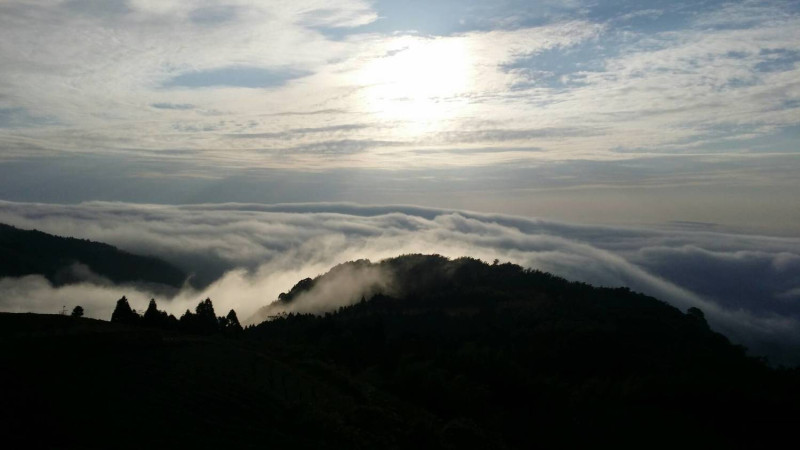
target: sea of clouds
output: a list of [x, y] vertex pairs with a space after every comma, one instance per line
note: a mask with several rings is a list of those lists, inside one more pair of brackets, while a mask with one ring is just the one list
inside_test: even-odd
[[[440, 254], [449, 257], [471, 256], [490, 262], [497, 259], [556, 274], [572, 280], [610, 287], [623, 286], [657, 297], [683, 310], [695, 305], [703, 310], [713, 328], [775, 362], [800, 364], [800, 238], [736, 234], [680, 227], [652, 229], [578, 225], [504, 215], [402, 206], [365, 206], [337, 203], [262, 205], [256, 204], [149, 205], [109, 202], [92, 202], [70, 205], [0, 202], [0, 222], [19, 227], [109, 243], [129, 252], [158, 256], [193, 274], [190, 282], [171, 296], [147, 286], [119, 286], [90, 276], [84, 283], [55, 288], [41, 276], [0, 279], [0, 311], [56, 313], [64, 307], [83, 306], [87, 316], [108, 320], [117, 299], [125, 294], [134, 308], [142, 311], [153, 296], [162, 308], [177, 316], [210, 296], [219, 315], [233, 308], [244, 322], [303, 278], [321, 275], [337, 264], [358, 259], [378, 260], [408, 253]], [[360, 299], [381, 286], [383, 274], [341, 272], [348, 278], [326, 284], [293, 307], [304, 312], [323, 312]]]

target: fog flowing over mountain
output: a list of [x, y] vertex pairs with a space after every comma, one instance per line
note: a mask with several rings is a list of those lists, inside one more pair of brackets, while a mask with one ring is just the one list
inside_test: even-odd
[[[351, 204], [217, 204], [170, 206], [98, 202], [64, 205], [1, 202], [0, 221], [13, 226], [108, 243], [128, 252], [159, 257], [192, 274], [195, 288], [186, 287], [172, 298], [162, 298], [146, 289], [86, 283], [54, 288], [41, 276], [0, 279], [0, 310], [55, 313], [63, 306], [83, 305], [87, 316], [108, 319], [116, 299], [126, 294], [134, 308], [143, 310], [149, 298], [156, 296], [164, 309], [176, 314], [194, 306], [200, 298], [211, 297], [220, 310], [236, 309], [244, 320], [291, 289], [299, 280], [320, 275], [339, 263], [366, 258], [374, 261], [407, 253], [439, 254], [449, 257], [471, 256], [486, 261], [507, 261], [598, 286], [626, 286], [670, 303], [683, 310], [696, 305], [704, 311], [712, 327], [775, 361], [790, 361], [791, 348], [800, 344], [800, 239], [731, 234], [680, 223], [669, 229], [642, 229], [587, 226], [508, 216], [402, 206], [359, 206]], [[326, 303], [326, 298], [357, 300], [386, 284], [377, 275], [345, 273], [348, 277], [346, 295], [338, 288], [317, 295], [303, 312], [323, 312], [343, 305]]]

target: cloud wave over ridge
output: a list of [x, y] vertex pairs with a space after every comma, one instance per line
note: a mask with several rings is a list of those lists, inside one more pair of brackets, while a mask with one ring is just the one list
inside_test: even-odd
[[[161, 308], [178, 315], [205, 297], [211, 297], [219, 314], [234, 307], [242, 318], [249, 317], [302, 279], [320, 275], [339, 263], [366, 258], [374, 261], [407, 253], [436, 253], [449, 257], [471, 256], [488, 262], [497, 259], [556, 274], [572, 280], [610, 287], [623, 286], [651, 295], [684, 310], [694, 305], [704, 310], [712, 327], [759, 354], [768, 354], [774, 362], [799, 363], [796, 350], [800, 344], [800, 238], [731, 234], [707, 230], [626, 228], [577, 225], [529, 218], [407, 206], [364, 206], [342, 203], [288, 204], [213, 204], [172, 206], [101, 202], [66, 205], [0, 202], [0, 222], [19, 227], [108, 243], [131, 252], [160, 257], [194, 274], [194, 287], [187, 285], [170, 299], [159, 296], [146, 286], [116, 286], [105, 283], [88, 283], [54, 288], [42, 276], [0, 279], [0, 311], [56, 313], [63, 306], [82, 305], [90, 317], [109, 319], [115, 300], [125, 294], [136, 309], [143, 309], [150, 297], [156, 297]], [[316, 297], [314, 307], [320, 312], [342, 304]], [[375, 288], [371, 281], [364, 279], [365, 290]], [[360, 298], [358, 289], [349, 289], [351, 297]]]

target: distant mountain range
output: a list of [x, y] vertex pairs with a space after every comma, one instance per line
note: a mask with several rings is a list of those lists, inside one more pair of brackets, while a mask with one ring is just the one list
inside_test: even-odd
[[117, 284], [132, 283], [150, 283], [179, 288], [187, 278], [187, 274], [180, 269], [156, 257], [136, 255], [116, 248], [107, 244], [80, 239], [56, 236], [35, 230], [25, 230], [4, 224], [0, 224], [0, 277], [17, 277], [36, 274], [41, 275], [57, 286], [95, 279], [99, 276]]
[[[364, 260], [341, 264], [322, 276], [303, 280], [264, 310], [273, 317], [238, 334], [195, 335], [172, 328], [137, 326], [68, 317], [0, 314], [0, 351], [4, 355], [0, 383], [11, 388], [0, 405], [5, 441], [14, 446], [66, 448], [173, 448], [452, 449], [607, 448], [772, 448], [793, 435], [800, 424], [800, 370], [771, 368], [709, 328], [699, 308], [683, 312], [656, 299], [621, 288], [597, 288], [507, 263], [488, 264], [471, 258], [450, 259], [433, 255], [407, 255], [374, 263]], [[298, 314], [305, 310], [316, 310], [319, 314]]]

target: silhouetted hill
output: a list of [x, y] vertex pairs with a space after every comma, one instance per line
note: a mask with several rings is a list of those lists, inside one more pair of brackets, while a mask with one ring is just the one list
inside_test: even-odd
[[363, 260], [339, 265], [323, 276], [305, 280], [277, 300], [275, 307], [289, 308], [303, 302], [356, 292], [332, 288], [360, 283], [373, 293], [350, 305], [321, 315], [282, 315], [231, 337], [196, 335], [71, 317], [0, 314], [0, 381], [5, 390], [0, 409], [6, 443], [38, 448], [221, 448], [510, 449], [598, 447], [633, 448], [771, 448], [792, 435], [800, 422], [800, 375], [796, 369], [772, 369], [709, 328], [700, 310], [684, 313], [656, 299], [623, 289], [596, 288], [511, 264], [488, 264], [469, 258], [450, 260], [439, 256], [409, 255], [374, 263]]
[[56, 236], [35, 230], [24, 230], [0, 223], [0, 277], [16, 277], [34, 274], [41, 274], [56, 286], [90, 280], [95, 273], [115, 283], [140, 282], [160, 284], [173, 287], [180, 287], [187, 278], [185, 273], [171, 264], [154, 257], [136, 255], [118, 249], [110, 245], [86, 240]]
[[469, 258], [451, 260], [438, 256], [408, 255], [375, 263], [358, 261], [338, 266], [328, 274], [302, 282], [275, 304], [286, 308], [319, 285], [330, 284], [336, 273], [364, 267], [379, 268], [391, 281], [389, 291], [322, 316], [287, 314], [248, 330], [249, 334], [284, 350], [286, 360], [317, 360], [344, 369], [353, 377], [426, 410], [437, 419], [451, 448], [495, 448], [568, 447], [612, 442], [622, 447], [673, 447], [677, 445], [753, 448], [786, 432], [787, 424], [800, 425], [800, 386], [797, 371], [776, 371], [745, 355], [745, 350], [709, 328], [701, 311], [694, 308], [685, 313], [659, 300], [621, 288], [598, 288], [509, 264], [488, 264]]

